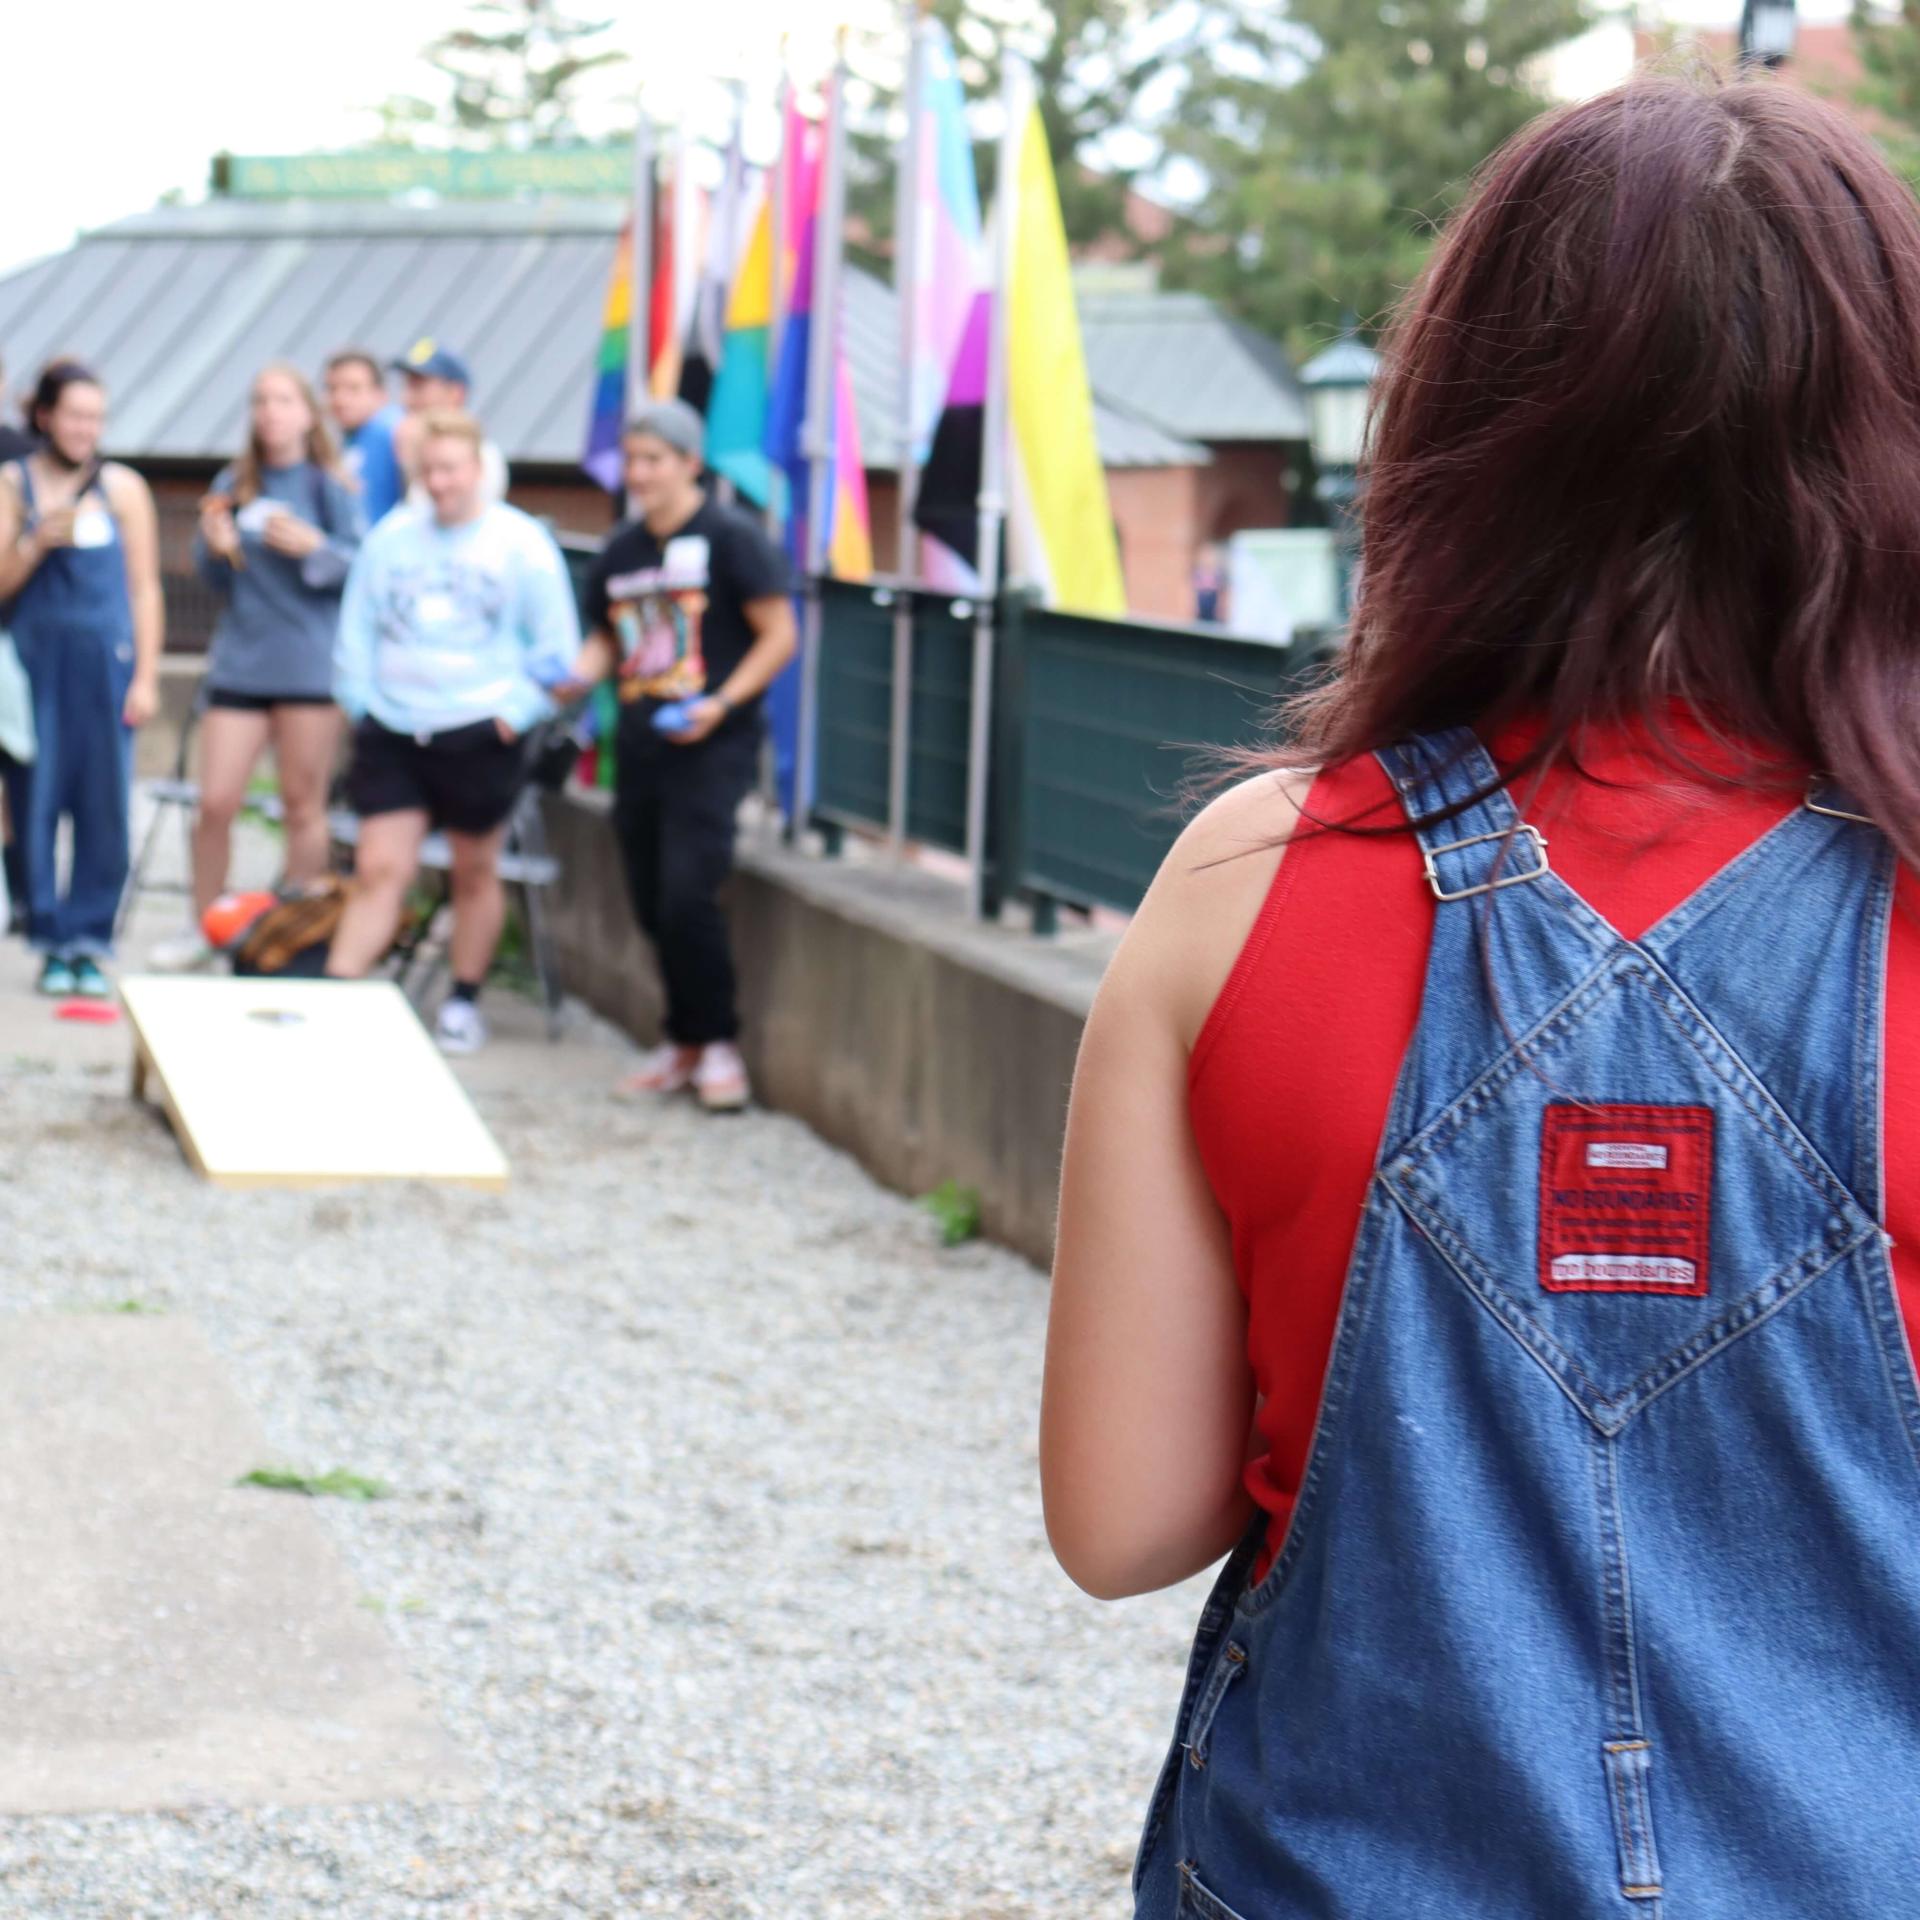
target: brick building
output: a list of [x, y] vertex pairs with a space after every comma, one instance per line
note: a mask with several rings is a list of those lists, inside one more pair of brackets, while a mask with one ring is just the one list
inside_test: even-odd
[[[110, 450], [148, 474], [161, 504], [165, 563], [176, 645], [205, 638], [208, 611], [187, 563], [197, 501], [215, 471], [242, 444], [249, 376], [267, 359], [286, 358], [316, 374], [329, 351], [356, 344], [390, 357], [427, 334], [459, 350], [475, 371], [474, 405], [513, 466], [513, 500], [564, 529], [597, 534], [611, 522], [611, 503], [579, 470], [606, 281], [625, 208], [619, 201], [569, 198], [452, 201], [420, 206], [377, 200], [215, 199], [200, 205], [158, 208], [86, 235], [71, 249], [0, 276], [0, 348], [16, 380], [54, 354], [72, 353], [98, 368], [111, 390]], [[1305, 459], [1305, 405], [1283, 352], [1199, 298], [1145, 289], [1087, 294], [1082, 311], [1099, 438], [1134, 612], [1183, 619], [1198, 547], [1243, 528], [1286, 525]], [[895, 555], [896, 337], [891, 289], [853, 270], [847, 276], [846, 335], [869, 470], [876, 552], [884, 569]]]

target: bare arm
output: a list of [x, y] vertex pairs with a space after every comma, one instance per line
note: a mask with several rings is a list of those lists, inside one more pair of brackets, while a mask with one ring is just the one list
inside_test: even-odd
[[128, 468], [109, 466], [103, 480], [123, 537], [134, 634], [135, 666], [124, 717], [129, 726], [142, 726], [157, 712], [159, 667], [164, 640], [164, 604], [161, 584], [157, 516], [151, 492], [143, 479]]
[[12, 475], [0, 476], [0, 601], [13, 598], [37, 568], [41, 555], [39, 548], [24, 532], [24, 506]]
[[556, 690], [556, 698], [567, 699], [611, 676], [618, 664], [619, 652], [613, 636], [604, 629], [596, 627], [587, 634], [567, 682]]
[[1255, 1395], [1246, 1349], [1246, 1307], [1235, 1277], [1229, 1230], [1205, 1177], [1188, 1117], [1188, 1064], [1193, 1045], [1268, 892], [1306, 782], [1262, 775], [1218, 799], [1181, 837], [1128, 931], [1103, 983], [1083, 1039], [1071, 1102], [1056, 1247], [1040, 1440], [1042, 1486], [1049, 1536], [1061, 1565], [1086, 1590], [1108, 1599], [1176, 1583], [1210, 1564], [1238, 1541], [1252, 1513], [1242, 1480]]
[[714, 691], [730, 705], [737, 706], [763, 693], [794, 656], [798, 643], [792, 601], [784, 594], [747, 602], [742, 610], [754, 637], [752, 646], [723, 684]]

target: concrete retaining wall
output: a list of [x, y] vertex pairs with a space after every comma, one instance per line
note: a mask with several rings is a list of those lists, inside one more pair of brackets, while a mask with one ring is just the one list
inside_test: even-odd
[[[761, 1099], [804, 1120], [892, 1187], [918, 1195], [950, 1179], [979, 1190], [985, 1231], [1044, 1265], [1051, 1258], [1056, 1189], [1068, 1091], [1081, 1031], [1111, 941], [1053, 943], [969, 923], [959, 885], [909, 868], [814, 859], [750, 836], [730, 887], [729, 908], [741, 978], [743, 1045]], [[662, 998], [650, 954], [631, 924], [603, 796], [571, 794], [548, 802], [549, 833], [563, 870], [556, 915], [562, 968], [569, 990], [644, 1042], [657, 1038]]]

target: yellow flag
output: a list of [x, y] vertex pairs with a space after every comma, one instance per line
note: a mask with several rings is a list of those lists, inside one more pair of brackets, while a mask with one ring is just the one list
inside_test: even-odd
[[1126, 599], [1106, 482], [1096, 442], [1092, 403], [1073, 293], [1066, 237], [1043, 124], [1037, 103], [1032, 109], [1021, 146], [1007, 316], [1007, 359], [1014, 493], [1010, 546], [1016, 569], [1035, 579], [1050, 605], [1075, 612], [1116, 617], [1126, 612]]

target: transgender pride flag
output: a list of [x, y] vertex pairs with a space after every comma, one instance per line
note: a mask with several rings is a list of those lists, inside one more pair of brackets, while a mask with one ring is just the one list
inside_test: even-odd
[[936, 588], [963, 592], [977, 585], [972, 563], [977, 542], [977, 491], [990, 307], [985, 282], [981, 213], [961, 83], [950, 38], [941, 22], [924, 16], [919, 23], [921, 88], [911, 119], [916, 196], [913, 255], [904, 282], [913, 317], [907, 381], [907, 430], [923, 476], [916, 521], [927, 537], [919, 541], [918, 566], [903, 569]]
[[926, 459], [976, 293], [982, 284], [981, 216], [965, 113], [965, 99], [950, 39], [942, 23], [924, 17], [917, 28], [923, 37], [923, 95], [912, 121], [917, 150], [913, 175], [919, 188], [908, 287], [913, 310], [913, 351], [909, 377], [909, 427], [916, 459]]

